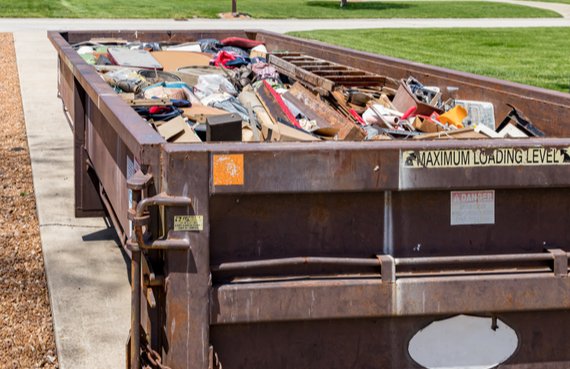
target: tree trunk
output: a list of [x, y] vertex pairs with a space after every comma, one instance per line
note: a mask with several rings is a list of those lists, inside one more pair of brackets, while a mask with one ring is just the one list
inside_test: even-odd
[[340, 5], [340, 7], [345, 7], [347, 5], [348, 1], [349, 0], [341, 0]]
[[[237, 0], [232, 0], [232, 13], [235, 14], [237, 13]], [[347, 0], [342, 0], [345, 1]]]

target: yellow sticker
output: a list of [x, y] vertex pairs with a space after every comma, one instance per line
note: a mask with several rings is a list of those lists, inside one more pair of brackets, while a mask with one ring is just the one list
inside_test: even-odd
[[214, 186], [219, 186], [244, 185], [244, 154], [228, 154], [226, 155], [213, 155], [213, 182]]
[[531, 147], [529, 148], [505, 148], [483, 149], [427, 150], [402, 151], [402, 168], [448, 168], [471, 167], [514, 166], [536, 166], [559, 165], [566, 165], [570, 164], [570, 149], [566, 148]]
[[174, 231], [202, 231], [204, 227], [203, 216], [201, 215], [186, 215], [184, 216], [174, 216]]

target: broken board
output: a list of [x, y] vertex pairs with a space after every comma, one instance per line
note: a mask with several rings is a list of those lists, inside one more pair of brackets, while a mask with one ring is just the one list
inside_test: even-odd
[[326, 103], [321, 100], [307, 89], [298, 83], [296, 83], [289, 89], [288, 94], [294, 97], [304, 104], [307, 112], [312, 115], [320, 117], [316, 124], [326, 122], [330, 128], [331, 127], [338, 130], [338, 140], [363, 140], [366, 136], [366, 132], [351, 121], [336, 111]]

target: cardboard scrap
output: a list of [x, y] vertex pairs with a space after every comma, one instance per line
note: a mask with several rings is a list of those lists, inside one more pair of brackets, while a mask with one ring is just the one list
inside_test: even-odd
[[181, 115], [168, 121], [156, 126], [158, 132], [165, 140], [170, 142], [181, 143], [202, 142], [194, 131], [184, 119]]
[[206, 123], [208, 116], [214, 116], [227, 114], [227, 111], [204, 105], [200, 104], [193, 104], [192, 107], [186, 108], [180, 108], [183, 112], [183, 116], [189, 119], [198, 123]]
[[175, 118], [162, 124], [157, 126], [157, 130], [160, 135], [167, 141], [171, 140], [178, 135], [182, 134], [185, 130], [185, 126], [189, 125], [179, 116]]
[[429, 119], [429, 117], [421, 116], [416, 116], [413, 123], [413, 126], [416, 130], [427, 133], [432, 133], [444, 131], [444, 127], [435, 123], [433, 120]]
[[416, 107], [416, 114], [421, 115], [431, 115], [434, 111], [439, 114], [443, 114], [443, 110], [431, 105], [422, 102], [417, 99], [409, 89], [403, 80], [400, 85], [392, 102], [392, 105], [399, 111], [403, 112], [407, 111], [410, 107]]
[[163, 66], [163, 70], [171, 72], [176, 72], [180, 68], [188, 66], [209, 66], [209, 63], [212, 58], [210, 54], [198, 52], [180, 51], [155, 51], [150, 54]]

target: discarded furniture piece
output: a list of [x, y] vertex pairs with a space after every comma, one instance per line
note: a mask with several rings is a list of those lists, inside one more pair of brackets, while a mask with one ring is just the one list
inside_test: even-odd
[[[317, 369], [457, 367], [570, 368], [570, 280], [568, 274], [570, 187], [570, 95], [261, 31], [206, 31], [69, 31], [48, 33], [59, 55], [58, 89], [74, 132], [76, 216], [108, 215], [131, 259], [132, 287], [132, 328], [127, 348], [129, 368], [209, 369], [214, 368], [313, 368]], [[369, 141], [316, 140], [309, 142], [227, 142], [169, 143], [119, 95], [70, 45], [98, 38], [119, 37], [126, 40], [170, 44], [239, 37], [263, 42], [269, 53], [283, 50], [399, 80], [414, 76], [426, 86], [441, 86], [442, 102], [449, 100], [444, 86], [456, 86], [455, 99], [493, 103], [496, 123], [512, 111], [508, 104], [524, 109], [525, 117], [511, 113], [519, 128], [529, 122], [546, 136], [515, 139], [493, 138], [469, 126], [460, 134], [485, 136], [480, 139], [419, 140], [407, 126], [388, 133], [407, 137], [395, 138], [379, 134]], [[260, 136], [276, 131], [280, 122], [272, 122], [253, 90], [245, 89], [235, 98], [244, 104], [247, 118], [255, 114], [262, 128]], [[340, 83], [328, 74], [315, 75], [314, 86], [326, 90]], [[374, 95], [371, 101], [392, 110], [386, 97]], [[359, 92], [350, 103], [366, 102], [367, 96]], [[440, 134], [436, 126], [426, 126], [427, 134]], [[438, 117], [428, 111], [429, 120]]]
[[275, 66], [279, 72], [299, 80], [303, 83], [313, 88], [317, 91], [321, 91], [331, 92], [337, 86], [361, 86], [365, 87], [376, 86], [385, 86], [391, 82], [384, 76], [360, 69], [341, 64], [296, 52], [273, 52], [268, 59], [269, 63]]

